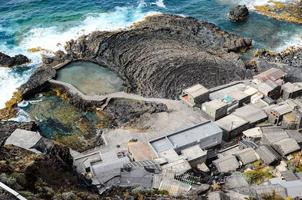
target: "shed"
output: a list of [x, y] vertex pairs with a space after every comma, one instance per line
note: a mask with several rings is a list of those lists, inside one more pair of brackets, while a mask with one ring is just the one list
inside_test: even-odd
[[149, 145], [149, 144], [139, 141], [135, 141], [137, 142], [128, 142], [128, 149], [129, 155], [133, 161], [154, 160], [152, 159], [156, 158], [156, 156]]
[[250, 148], [246, 148], [246, 149], [241, 150], [238, 152], [234, 154], [237, 156], [237, 157], [242, 163], [244, 165], [257, 161], [258, 159], [257, 155], [254, 149]]
[[189, 162], [192, 167], [196, 167], [197, 165], [202, 163], [206, 161], [207, 157], [207, 151], [202, 150], [199, 145], [196, 145], [185, 149], [181, 151], [181, 153]]
[[12, 145], [20, 147], [27, 150], [31, 151], [35, 153], [42, 153], [37, 150], [33, 148], [41, 139], [43, 137], [37, 132], [29, 131], [21, 129], [16, 129], [7, 139], [5, 142], [5, 145]]
[[224, 117], [220, 119], [215, 122], [220, 128], [224, 130], [223, 137], [224, 140], [229, 140], [239, 135], [240, 134], [245, 130], [249, 128], [249, 122], [245, 120], [240, 117], [233, 114], [231, 114], [229, 115]]
[[180, 99], [189, 105], [193, 107], [193, 106], [198, 105], [196, 106], [200, 105], [205, 102], [209, 100], [209, 90], [202, 85], [201, 84], [197, 84], [193, 86], [184, 90], [183, 91], [181, 97], [180, 95]]
[[286, 138], [279, 141], [276, 141], [273, 145], [274, 149], [283, 156], [285, 156], [289, 154], [297, 151], [300, 150], [300, 146], [298, 144], [294, 139], [290, 138]]
[[278, 155], [270, 146], [266, 145], [263, 145], [259, 146], [256, 150], [256, 151], [260, 158], [265, 164], [269, 165], [275, 163], [277, 160], [278, 162], [279, 157]]
[[251, 104], [249, 104], [237, 109], [236, 110], [233, 114], [240, 117], [245, 120], [249, 122], [252, 125], [254, 125], [261, 122], [265, 121], [268, 117], [266, 113], [261, 109], [256, 107]]
[[191, 187], [192, 189], [191, 185], [182, 182], [174, 179], [169, 179], [164, 178], [161, 182], [159, 188], [159, 190], [163, 190], [168, 191], [171, 196], [181, 196], [179, 195], [185, 194], [190, 191]]
[[249, 138], [254, 140], [261, 139], [262, 137], [262, 131], [260, 127], [254, 127], [256, 128], [252, 128], [245, 131], [243, 131], [243, 135], [245, 138]]
[[218, 171], [222, 173], [224, 172], [228, 172], [235, 171], [239, 168], [239, 164], [235, 156], [231, 155], [228, 155], [226, 156], [213, 161], [213, 163]]
[[280, 79], [283, 79], [285, 76], [287, 74], [280, 69], [275, 68], [271, 68], [271, 69], [265, 71], [253, 77], [253, 78], [258, 80], [260, 81], [264, 81], [269, 80], [276, 81]]
[[273, 99], [274, 99], [274, 100], [279, 98], [281, 94], [281, 86], [274, 82], [275, 81], [269, 80], [267, 80], [259, 84], [257, 88], [258, 88], [258, 91], [262, 93], [264, 95]]
[[281, 86], [282, 94], [282, 98], [285, 100], [291, 98], [296, 98], [301, 96], [302, 94], [302, 87], [298, 84], [288, 82], [286, 83]]
[[223, 101], [218, 99], [215, 99], [209, 102], [205, 102], [202, 106], [202, 110], [207, 114], [215, 121], [223, 117], [227, 114], [228, 105]]

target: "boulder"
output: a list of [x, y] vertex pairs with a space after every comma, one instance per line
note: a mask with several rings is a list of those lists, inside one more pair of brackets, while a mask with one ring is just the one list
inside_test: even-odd
[[228, 15], [230, 20], [235, 21], [243, 21], [247, 19], [249, 15], [249, 11], [247, 7], [244, 5], [238, 5], [234, 7], [229, 11], [229, 15]]
[[26, 63], [30, 62], [30, 61], [26, 56], [19, 54], [13, 57], [11, 57], [1, 52], [0, 53], [0, 66], [7, 67], [11, 67], [25, 64]]

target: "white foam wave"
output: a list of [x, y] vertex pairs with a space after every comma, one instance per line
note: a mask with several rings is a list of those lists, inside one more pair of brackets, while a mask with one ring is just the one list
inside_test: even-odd
[[290, 47], [302, 47], [302, 35], [299, 33], [295, 33], [297, 34], [293, 34], [293, 35], [288, 37], [288, 39], [284, 39], [283, 42], [283, 44], [278, 46], [275, 50], [278, 52], [280, 52]]
[[155, 4], [159, 7], [164, 8], [166, 8], [166, 5], [164, 4], [164, 0], [156, 0]]
[[[216, 0], [219, 2], [225, 4], [237, 5], [238, 4], [245, 5], [250, 9], [255, 9], [255, 6], [268, 5], [274, 4], [273, 3], [273, 1], [269, 0]], [[287, 3], [295, 1], [297, 0], [295, 0], [279, 0], [277, 1], [283, 3]]]
[[84, 34], [88, 34], [94, 31], [100, 30], [105, 31], [109, 31], [121, 29], [125, 28], [131, 25], [135, 21], [143, 19], [146, 14], [149, 14], [142, 11], [141, 6], [145, 3], [142, 1], [139, 7], [135, 8], [129, 7], [119, 7], [115, 8], [112, 12], [96, 14], [91, 14], [86, 16], [82, 22], [77, 26], [66, 29], [62, 29], [65, 27], [59, 27], [55, 26], [43, 28], [33, 28], [25, 37], [21, 42], [21, 46], [27, 49], [38, 47], [49, 50], [54, 51], [59, 50], [63, 50], [64, 43], [71, 39], [75, 39]]

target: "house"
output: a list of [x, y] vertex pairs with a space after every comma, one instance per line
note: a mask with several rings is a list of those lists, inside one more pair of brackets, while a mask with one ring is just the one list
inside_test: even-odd
[[197, 165], [205, 162], [207, 158], [207, 152], [206, 150], [202, 150], [199, 145], [196, 145], [182, 150], [181, 153], [181, 155], [189, 162], [192, 167], [196, 167]]
[[268, 165], [273, 164], [277, 161], [279, 160], [279, 156], [275, 150], [273, 150], [270, 146], [266, 145], [260, 145], [256, 150], [256, 151], [260, 158], [264, 163]]
[[272, 109], [270, 111], [268, 119], [270, 123], [275, 124], [280, 124], [282, 120], [284, 115], [289, 113], [293, 111], [293, 108], [289, 105], [290, 104], [285, 103], [272, 107]]
[[178, 159], [178, 160], [171, 162], [162, 166], [161, 166], [163, 171], [172, 171], [177, 177], [177, 175], [181, 175], [192, 169], [188, 161], [184, 159]]
[[235, 188], [248, 187], [249, 185], [241, 172], [235, 172], [230, 176], [226, 177], [225, 186], [228, 190], [231, 190]]
[[278, 99], [280, 97], [281, 93], [281, 86], [274, 82], [275, 81], [270, 80], [266, 80], [266, 81], [260, 83], [257, 87], [259, 92], [260, 92], [264, 95], [274, 100]]
[[229, 93], [229, 97], [230, 95], [233, 99], [233, 100], [237, 102], [239, 107], [244, 105], [245, 104], [249, 104], [251, 101], [251, 95], [245, 93], [245, 92], [239, 90], [237, 91], [232, 91]]
[[233, 114], [249, 122], [252, 126], [257, 124], [258, 123], [265, 121], [268, 117], [266, 113], [261, 109], [257, 107], [252, 105], [253, 104], [249, 104], [237, 109], [236, 109], [234, 113]]
[[243, 165], [248, 165], [246, 164], [252, 163], [258, 160], [258, 156], [254, 149], [250, 148], [246, 148], [244, 149], [243, 149], [235, 153], [235, 155], [238, 159]]
[[223, 136], [223, 140], [227, 141], [241, 134], [243, 131], [248, 129], [249, 127], [249, 122], [233, 114], [228, 115], [216, 121], [215, 123], [224, 131]]
[[297, 129], [298, 125], [298, 124], [300, 121], [300, 120], [297, 115], [293, 112], [292, 112], [285, 114], [283, 117], [282, 122], [281, 124], [282, 128], [287, 129], [293, 129], [291, 130]]
[[300, 84], [292, 83], [288, 82], [284, 84], [281, 87], [282, 94], [282, 98], [285, 100], [287, 99], [300, 97], [302, 94], [302, 88]]
[[239, 168], [240, 165], [235, 156], [231, 155], [228, 155], [213, 161], [214, 166], [215, 166], [218, 171], [218, 172], [223, 173], [234, 171]]
[[143, 167], [134, 167], [130, 168], [123, 168], [120, 173], [120, 181], [119, 186], [124, 187], [132, 187], [139, 186], [146, 189], [151, 189], [152, 187], [153, 176], [154, 174], [153, 173], [148, 171]]
[[5, 144], [6, 145], [13, 145], [35, 153], [42, 153], [33, 147], [41, 140], [42, 136], [37, 132], [29, 131], [21, 129], [17, 129], [6, 139]]
[[223, 101], [218, 99], [214, 99], [214, 100], [207, 102], [203, 103], [202, 105], [202, 109], [209, 117], [215, 121], [223, 117], [228, 114], [227, 113], [228, 105]]
[[133, 161], [154, 160], [152, 159], [156, 158], [156, 156], [149, 145], [150, 144], [144, 143], [146, 142], [137, 141], [133, 142], [131, 141], [129, 142], [128, 143], [128, 154], [132, 160]]
[[214, 122], [208, 121], [182, 130], [181, 130], [150, 141], [149, 142], [154, 151], [158, 155], [160, 153], [169, 149], [174, 149], [179, 154], [181, 150], [197, 145], [199, 145], [201, 149], [206, 149], [214, 147], [221, 144], [222, 138], [222, 131]]
[[286, 130], [286, 132], [290, 138], [293, 138], [298, 144], [302, 144], [302, 133], [301, 133], [297, 130]]
[[261, 143], [266, 144], [272, 145], [273, 144], [276, 142], [289, 137], [285, 131], [279, 127], [276, 127], [273, 126], [269, 127], [263, 127], [261, 128], [262, 132], [262, 136]]
[[203, 103], [209, 100], [209, 90], [200, 84], [197, 84], [193, 86], [184, 90], [183, 91], [180, 97], [181, 100], [189, 105], [193, 107], [194, 106], [199, 106]]
[[281, 79], [285, 79], [284, 78], [286, 75], [286, 73], [279, 69], [275, 68], [272, 68], [259, 74], [253, 77], [254, 80], [259, 82], [263, 82], [267, 80], [277, 81]]
[[285, 156], [289, 155], [289, 154], [297, 151], [300, 150], [300, 146], [298, 144], [294, 139], [290, 138], [287, 138], [280, 140], [273, 143], [273, 147], [280, 155]]

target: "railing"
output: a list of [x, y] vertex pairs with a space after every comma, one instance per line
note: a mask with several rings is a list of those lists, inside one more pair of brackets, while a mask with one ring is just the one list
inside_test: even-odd
[[0, 183], [0, 187], [14, 196], [20, 200], [28, 200], [25, 198], [17, 192], [3, 183], [1, 181]]

